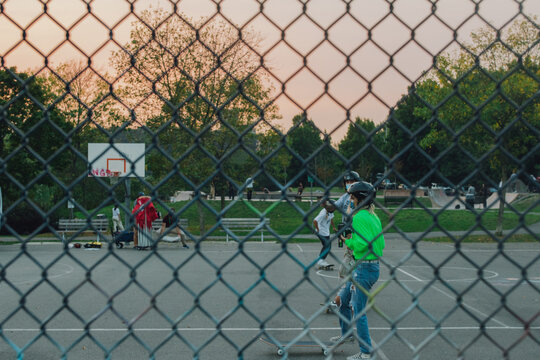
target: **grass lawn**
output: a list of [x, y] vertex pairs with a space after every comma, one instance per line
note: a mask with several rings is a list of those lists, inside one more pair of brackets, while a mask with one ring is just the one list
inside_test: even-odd
[[[224, 211], [220, 210], [220, 201], [206, 201], [202, 207], [204, 216], [205, 228], [205, 235], [225, 235], [224, 231], [220, 230], [209, 231], [216, 223], [219, 217], [238, 218], [251, 218], [263, 216], [269, 218], [272, 229], [280, 235], [299, 234], [312, 234], [311, 226], [313, 218], [318, 214], [321, 209], [317, 203], [304, 202], [238, 201], [234, 202], [226, 201]], [[414, 208], [404, 208], [397, 212], [397, 204], [385, 209], [377, 208], [376, 212], [379, 216], [383, 225], [385, 233], [393, 233], [399, 231], [412, 232], [436, 231], [443, 229], [450, 231], [483, 230], [476, 224], [482, 224], [486, 229], [494, 231], [497, 224], [498, 209], [489, 210], [484, 213], [480, 211], [425, 209], [420, 207], [418, 202], [427, 208], [432, 205], [428, 198], [416, 198]], [[540, 222], [540, 195], [534, 194], [512, 204], [517, 213], [507, 207], [504, 214], [503, 229], [511, 229], [517, 227], [523, 221], [528, 225]], [[188, 230], [195, 235], [200, 236], [200, 218], [197, 204], [184, 201], [172, 204], [180, 213], [179, 217], [188, 219]], [[494, 242], [491, 237], [485, 235], [465, 237], [464, 242]], [[532, 235], [515, 235], [506, 241], [538, 241]], [[92, 212], [105, 214], [110, 219], [113, 206], [107, 206]], [[53, 237], [51, 233], [37, 235], [31, 241], [39, 241], [44, 237]], [[163, 216], [168, 211], [156, 201], [154, 203]], [[426, 241], [451, 241], [447, 237], [426, 239]], [[341, 220], [341, 215], [337, 211], [334, 220], [336, 226]], [[83, 213], [77, 212], [74, 217], [85, 218]], [[292, 241], [315, 241], [311, 239], [295, 239]], [[0, 244], [13, 243], [9, 241], [3, 241], [0, 237]], [[521, 221], [521, 213], [527, 213]], [[90, 232], [85, 235], [96, 236]]]
[[[219, 217], [236, 218], [249, 218], [263, 216], [269, 218], [272, 229], [282, 236], [295, 233], [302, 234], [310, 234], [312, 221], [321, 209], [316, 203], [302, 202], [290, 202], [240, 201], [232, 202], [227, 200], [225, 210], [221, 213], [219, 201], [207, 201], [203, 207], [205, 229], [209, 230], [216, 222]], [[384, 211], [380, 209], [376, 210], [385, 228], [385, 232], [397, 232], [398, 227], [403, 232], [421, 232], [430, 229], [434, 231], [441, 229], [452, 231], [480, 229], [477, 225], [478, 220], [486, 229], [495, 230], [497, 222], [497, 210], [490, 210], [483, 214], [466, 210], [423, 210], [416, 205], [413, 209], [405, 208], [396, 213], [396, 207], [391, 207]], [[172, 204], [180, 213], [179, 217], [188, 219], [190, 232], [199, 235], [199, 216], [197, 204], [185, 201]], [[503, 228], [509, 229], [517, 227], [520, 223], [520, 216], [507, 208], [504, 215]], [[528, 213], [524, 218], [526, 224], [529, 225], [540, 221], [540, 214]], [[100, 209], [99, 213], [106, 214], [110, 219], [112, 206]], [[167, 212], [161, 205], [156, 202], [156, 207], [164, 216]], [[519, 209], [527, 210], [534, 202], [528, 204], [519, 204]], [[206, 235], [223, 235], [224, 231], [215, 231]], [[341, 215], [337, 213], [334, 221], [336, 225], [340, 222]], [[83, 214], [76, 212], [75, 217], [84, 218]], [[420, 197], [420, 201], [427, 200]], [[390, 224], [390, 215], [393, 220]]]

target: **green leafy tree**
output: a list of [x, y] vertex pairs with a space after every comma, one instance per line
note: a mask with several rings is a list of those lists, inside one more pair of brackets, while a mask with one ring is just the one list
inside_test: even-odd
[[305, 161], [320, 148], [325, 145], [324, 144], [320, 131], [312, 120], [307, 119], [304, 115], [296, 115], [292, 120], [293, 125], [287, 135], [287, 141], [289, 146], [294, 153], [291, 160], [287, 173], [289, 179], [296, 177], [298, 174], [302, 174], [298, 180], [306, 184], [307, 180], [306, 168], [310, 170], [314, 173], [316, 173], [316, 157], [309, 161]]
[[[284, 145], [286, 140], [281, 129], [278, 128], [274, 129], [270, 129], [257, 135], [257, 140], [258, 144], [257, 149], [257, 154], [259, 158], [264, 160], [263, 164], [266, 175], [275, 179], [280, 182], [282, 188], [287, 182], [287, 170], [290, 164], [292, 156], [291, 155]], [[274, 184], [270, 181], [266, 181], [262, 185], [268, 188], [273, 188]]]
[[[468, 49], [454, 56], [447, 55], [438, 58], [437, 70], [434, 75], [438, 82], [439, 89], [423, 99], [431, 104], [423, 110], [438, 119], [431, 123], [429, 132], [421, 141], [422, 146], [428, 150], [436, 149], [442, 153], [447, 148], [459, 149], [461, 153], [466, 155], [465, 168], [473, 174], [481, 170], [500, 178], [504, 183], [511, 172], [519, 167], [526, 171], [531, 170], [525, 168], [530, 161], [532, 151], [540, 141], [536, 131], [530, 130], [540, 128], [539, 100], [537, 96], [540, 62], [538, 44], [539, 35], [534, 25], [525, 20], [517, 20], [504, 32], [498, 35], [486, 28], [472, 34], [473, 43]], [[500, 202], [497, 233], [501, 234], [504, 203]], [[481, 162], [481, 167], [474, 167]]]
[[[160, 9], [142, 11], [139, 21], [133, 23], [130, 39], [124, 50], [113, 54], [110, 61], [117, 74], [122, 75], [117, 92], [124, 102], [135, 109], [133, 120], [140, 125], [144, 124], [153, 132], [152, 141], [154, 149], [149, 152], [150, 181], [161, 189], [171, 191], [174, 187], [184, 185], [190, 188], [208, 191], [212, 182], [222, 200], [228, 187], [228, 179], [239, 180], [240, 174], [244, 177], [250, 170], [241, 165], [237, 157], [250, 159], [250, 152], [255, 153], [255, 135], [257, 121], [272, 121], [276, 116], [276, 108], [270, 101], [270, 89], [265, 84], [266, 72], [259, 68], [260, 60], [253, 50], [257, 47], [258, 39], [248, 31], [243, 31], [241, 40], [236, 29], [227, 23], [216, 20], [196, 23], [183, 16], [171, 15]], [[251, 162], [245, 161], [247, 167]]]
[[426, 127], [432, 116], [431, 112], [422, 99], [419, 94], [430, 94], [433, 90], [438, 88], [438, 84], [433, 81], [425, 81], [414, 87], [410, 87], [407, 95], [403, 96], [394, 109], [388, 119], [385, 126], [385, 142], [384, 149], [388, 157], [395, 159], [394, 167], [410, 184], [417, 184], [422, 181], [425, 182], [432, 182], [428, 175], [430, 170], [429, 150], [421, 147], [420, 142], [427, 133]]
[[[33, 230], [36, 225], [44, 221], [35, 221], [36, 217], [40, 217], [35, 210], [39, 208], [41, 212], [47, 212], [51, 209], [39, 207], [51, 204], [50, 196], [56, 201], [64, 196], [62, 189], [58, 186], [57, 181], [66, 181], [67, 173], [68, 157], [61, 150], [64, 146], [67, 133], [73, 128], [64, 119], [56, 108], [47, 106], [54, 97], [44, 85], [42, 80], [25, 73], [20, 73], [14, 68], [0, 70], [0, 135], [0, 158], [4, 159], [3, 174], [0, 178], [4, 196], [4, 203], [6, 208], [26, 197], [24, 193], [28, 191], [30, 195], [25, 203], [21, 201], [11, 215], [7, 214], [9, 223], [17, 224], [17, 229], [25, 232]], [[26, 215], [26, 220], [19, 221], [14, 214]], [[48, 196], [42, 196], [46, 191]]]
[[349, 125], [346, 135], [339, 144], [339, 152], [351, 162], [351, 169], [357, 171], [362, 178], [370, 180], [372, 174], [384, 171], [384, 159], [381, 155], [384, 151], [384, 132], [376, 129], [374, 122], [368, 119], [362, 119], [357, 117], [354, 122]]

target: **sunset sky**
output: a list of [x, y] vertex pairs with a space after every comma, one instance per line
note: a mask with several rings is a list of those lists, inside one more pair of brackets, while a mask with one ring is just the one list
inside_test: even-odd
[[[196, 21], [215, 15], [219, 3], [221, 15], [236, 25], [259, 33], [262, 37], [259, 52], [275, 77], [273, 85], [278, 89], [276, 102], [283, 117], [279, 122], [285, 129], [289, 127], [293, 116], [304, 109], [320, 128], [332, 133], [334, 141], [341, 139], [346, 132], [346, 110], [350, 111], [351, 117], [369, 118], [378, 123], [384, 121], [391, 106], [407, 91], [407, 87], [432, 65], [434, 56], [440, 52], [456, 49], [454, 30], [459, 41], [468, 41], [470, 33], [489, 23], [496, 28], [503, 27], [519, 14], [519, 3], [525, 15], [540, 16], [540, 0], [515, 1], [511, 0], [398, 0], [394, 1], [374, 0], [266, 0], [184, 0], [180, 1], [152, 0], [2, 0], [3, 11], [0, 15], [0, 57], [5, 66], [36, 72], [44, 66], [46, 56], [51, 67], [73, 59], [85, 59], [91, 57], [93, 65], [103, 71], [110, 71], [108, 61], [110, 54], [128, 41], [131, 24], [142, 10], [159, 7], [172, 11], [172, 3], [177, 3], [179, 13]], [[285, 92], [297, 105], [280, 92], [282, 82], [286, 82]], [[281, 40], [281, 30], [285, 31], [285, 42]], [[324, 94], [325, 82], [328, 82], [328, 94]], [[306, 11], [302, 15], [302, 3], [306, 3]], [[328, 34], [328, 41], [324, 41], [324, 28]], [[368, 41], [368, 30], [371, 30], [372, 41]], [[130, 12], [130, 3], [134, 4], [134, 14]], [[393, 66], [390, 66], [389, 54], [393, 56]], [[306, 55], [308, 69], [302, 64]], [[108, 37], [111, 28], [114, 41]], [[478, 15], [473, 13], [478, 2]], [[347, 55], [350, 59], [350, 65], [345, 64]], [[43, 2], [48, 7], [45, 15]], [[414, 42], [410, 30], [414, 29]], [[68, 31], [70, 42], [65, 40]], [[368, 91], [368, 82], [373, 90]], [[347, 2], [350, 8], [347, 14]]]

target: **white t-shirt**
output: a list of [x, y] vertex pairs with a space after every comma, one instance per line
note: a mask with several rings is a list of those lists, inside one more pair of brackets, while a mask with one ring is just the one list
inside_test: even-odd
[[116, 220], [119, 220], [120, 218], [120, 212], [119, 208], [113, 208], [112, 213], [112, 218]]
[[326, 209], [322, 209], [315, 219], [313, 220], [318, 222], [319, 234], [322, 236], [329, 236], [330, 234], [330, 225], [334, 215], [333, 213], [329, 213]]

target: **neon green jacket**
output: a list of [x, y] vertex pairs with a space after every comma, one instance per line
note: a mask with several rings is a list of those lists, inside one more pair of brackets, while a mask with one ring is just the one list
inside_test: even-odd
[[384, 237], [382, 233], [382, 227], [381, 222], [377, 215], [371, 214], [368, 210], [364, 209], [357, 212], [354, 216], [352, 222], [353, 231], [350, 239], [346, 240], [346, 244], [353, 252], [354, 258], [357, 260], [375, 260], [382, 256], [385, 245]]

